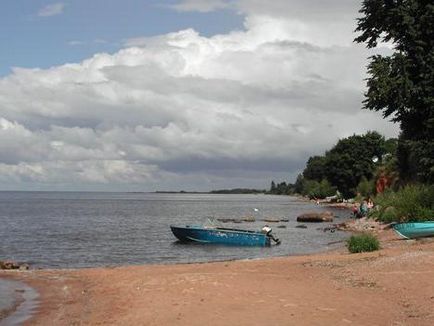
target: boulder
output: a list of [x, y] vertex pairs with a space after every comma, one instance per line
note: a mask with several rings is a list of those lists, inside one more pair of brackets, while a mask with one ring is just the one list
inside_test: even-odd
[[270, 217], [266, 217], [268, 218], [263, 219], [263, 221], [271, 223], [276, 223], [280, 222], [280, 219]]
[[29, 265], [24, 263], [25, 264], [21, 264], [19, 267], [19, 270], [29, 270], [30, 266], [29, 268]]
[[29, 269], [29, 265], [27, 264], [22, 264], [12, 261], [0, 261], [0, 270], [13, 270], [17, 269], [22, 270], [27, 270]]
[[315, 223], [328, 222], [332, 222], [334, 217], [332, 212], [327, 211], [325, 212], [312, 212], [301, 214], [301, 215], [297, 217], [297, 222], [311, 222]]
[[19, 269], [19, 264], [13, 261], [0, 261], [0, 269], [6, 270]]
[[246, 216], [241, 219], [241, 220], [245, 222], [255, 222], [255, 218], [252, 216]]

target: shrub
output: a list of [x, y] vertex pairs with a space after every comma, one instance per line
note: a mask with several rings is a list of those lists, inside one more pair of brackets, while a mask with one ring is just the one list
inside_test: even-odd
[[378, 240], [374, 235], [366, 233], [363, 234], [351, 236], [347, 241], [347, 245], [349, 252], [353, 253], [368, 252], [375, 251], [379, 249], [380, 245]]
[[373, 179], [369, 180], [364, 176], [363, 176], [357, 187], [357, 192], [361, 194], [364, 197], [371, 197], [375, 192], [375, 182]]
[[330, 185], [328, 181], [324, 179], [320, 182], [314, 180], [304, 179], [302, 193], [303, 195], [307, 195], [310, 198], [317, 198], [322, 199], [328, 196], [333, 196], [336, 192], [336, 188]]
[[[396, 210], [393, 206], [390, 206], [385, 208], [381, 216], [381, 221], [387, 223], [391, 223], [399, 220], [399, 217]], [[375, 215], [374, 213], [373, 215]]]
[[432, 220], [434, 217], [434, 185], [429, 186], [423, 185], [409, 185], [395, 192], [390, 190], [378, 195], [375, 199], [375, 204], [377, 205], [377, 209], [373, 212], [372, 216], [375, 217], [384, 222], [411, 222]]

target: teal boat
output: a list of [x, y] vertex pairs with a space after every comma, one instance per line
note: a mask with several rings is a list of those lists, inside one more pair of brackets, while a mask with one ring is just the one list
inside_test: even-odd
[[428, 221], [426, 222], [419, 222], [401, 223], [393, 225], [393, 229], [398, 235], [406, 239], [411, 239], [425, 237], [434, 237], [434, 221]]
[[272, 229], [266, 225], [259, 231], [248, 230], [223, 227], [213, 219], [208, 219], [207, 222], [201, 225], [185, 225], [179, 226], [171, 225], [170, 227], [175, 237], [182, 242], [193, 242], [205, 244], [219, 244], [241, 246], [270, 246], [272, 239], [276, 244], [280, 244], [280, 240], [276, 238], [272, 232]]
[[192, 225], [180, 226], [175, 226], [171, 225], [170, 227], [174, 235], [182, 242], [194, 242], [206, 244], [222, 244], [244, 246], [270, 246], [270, 238], [267, 234], [255, 231], [229, 228], [214, 227], [190, 226]]

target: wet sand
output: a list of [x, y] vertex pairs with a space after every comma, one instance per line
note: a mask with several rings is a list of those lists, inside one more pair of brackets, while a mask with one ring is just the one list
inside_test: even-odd
[[411, 241], [400, 240], [389, 229], [379, 233], [383, 249], [374, 253], [348, 254], [345, 248], [330, 253], [259, 260], [173, 265], [155, 265], [67, 270], [2, 271], [0, 276], [23, 281], [35, 288], [40, 293], [40, 306], [38, 312], [25, 324], [32, 325], [263, 325], [271, 324], [278, 325], [434, 325], [434, 239]]

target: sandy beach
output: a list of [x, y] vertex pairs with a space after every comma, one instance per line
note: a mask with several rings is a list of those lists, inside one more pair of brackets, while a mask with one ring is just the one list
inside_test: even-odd
[[383, 249], [374, 253], [349, 254], [345, 248], [329, 253], [268, 259], [195, 264], [128, 266], [129, 267], [56, 270], [2, 271], [0, 276], [25, 282], [37, 290], [41, 296], [37, 313], [25, 324], [32, 325], [263, 325], [269, 324], [280, 325], [434, 325], [434, 241], [430, 239], [411, 241], [400, 240], [390, 229], [379, 233]]

